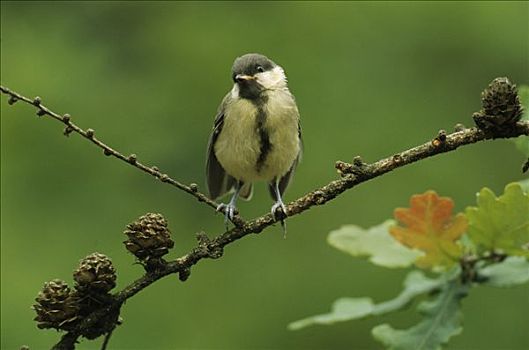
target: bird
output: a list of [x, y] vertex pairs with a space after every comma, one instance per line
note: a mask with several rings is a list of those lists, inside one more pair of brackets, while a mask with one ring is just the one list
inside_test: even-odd
[[287, 78], [283, 68], [262, 54], [248, 53], [236, 58], [232, 67], [233, 88], [225, 95], [218, 109], [208, 144], [206, 167], [206, 179], [209, 196], [214, 200], [232, 191], [230, 202], [218, 205], [217, 211], [224, 212], [226, 226], [237, 212], [236, 202], [239, 197], [250, 201], [253, 191], [253, 183], [257, 181], [266, 181], [270, 195], [275, 202], [270, 209], [275, 222], [279, 219], [286, 234], [284, 221], [287, 211], [282, 197], [293, 176], [302, 154], [302, 140], [299, 111], [294, 97], [287, 85]]

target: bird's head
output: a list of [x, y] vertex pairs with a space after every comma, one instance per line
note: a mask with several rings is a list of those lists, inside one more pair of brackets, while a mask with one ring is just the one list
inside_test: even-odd
[[250, 53], [237, 58], [234, 62], [232, 70], [232, 78], [234, 82], [234, 91], [239, 97], [249, 99], [257, 99], [262, 97], [262, 93], [268, 90], [285, 89], [287, 80], [283, 69], [265, 56], [260, 54]]

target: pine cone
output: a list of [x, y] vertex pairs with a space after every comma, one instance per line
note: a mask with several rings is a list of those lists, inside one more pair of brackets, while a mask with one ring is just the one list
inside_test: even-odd
[[520, 120], [523, 110], [517, 91], [516, 85], [511, 83], [507, 77], [495, 78], [482, 93], [482, 110], [474, 114], [473, 118], [477, 126], [481, 128], [499, 127], [513, 124]]
[[127, 250], [133, 254], [142, 261], [146, 262], [152, 259], [157, 259], [168, 253], [169, 249], [173, 248], [174, 243], [170, 236], [170, 232], [167, 227], [167, 222], [161, 214], [149, 213], [143, 216], [136, 221], [129, 224], [124, 232], [129, 239], [123, 242]]
[[56, 279], [45, 283], [44, 287], [39, 293], [35, 300], [37, 303], [33, 305], [33, 309], [36, 311], [37, 315], [34, 320], [37, 321], [37, 327], [41, 329], [48, 328], [62, 329], [67, 331], [71, 329], [79, 319], [80, 304], [80, 300], [76, 293], [71, 290], [63, 280]]
[[76, 282], [75, 287], [80, 293], [106, 293], [115, 287], [116, 283], [116, 277], [115, 270], [110, 259], [106, 255], [98, 253], [93, 253], [81, 260], [79, 267], [74, 272], [73, 278]]

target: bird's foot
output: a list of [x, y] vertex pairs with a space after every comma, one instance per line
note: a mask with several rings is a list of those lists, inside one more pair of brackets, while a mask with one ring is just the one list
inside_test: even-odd
[[284, 220], [287, 217], [286, 212], [287, 212], [285, 204], [280, 200], [279, 200], [272, 206], [271, 211], [272, 215], [275, 221], [280, 221], [283, 230], [284, 236], [285, 239], [286, 237], [286, 224]]
[[234, 216], [237, 214], [237, 210], [236, 206], [232, 203], [231, 202], [226, 204], [224, 203], [219, 204], [216, 209], [217, 212], [224, 212], [225, 218], [225, 223], [227, 227], [229, 221], [233, 220]]
[[285, 217], [286, 219], [286, 212], [287, 212], [285, 204], [280, 200], [279, 200], [272, 206], [271, 211], [271, 213], [275, 221], [276, 220], [283, 220]]

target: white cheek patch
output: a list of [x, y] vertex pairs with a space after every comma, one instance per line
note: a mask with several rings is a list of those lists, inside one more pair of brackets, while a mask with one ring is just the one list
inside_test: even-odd
[[233, 86], [233, 87], [231, 91], [231, 97], [234, 98], [234, 99], [239, 97], [239, 88], [238, 84], [235, 83]]
[[257, 82], [261, 85], [266, 89], [282, 88], [286, 86], [286, 77], [284, 71], [280, 66], [275, 66], [272, 70], [261, 73], [256, 73]]

